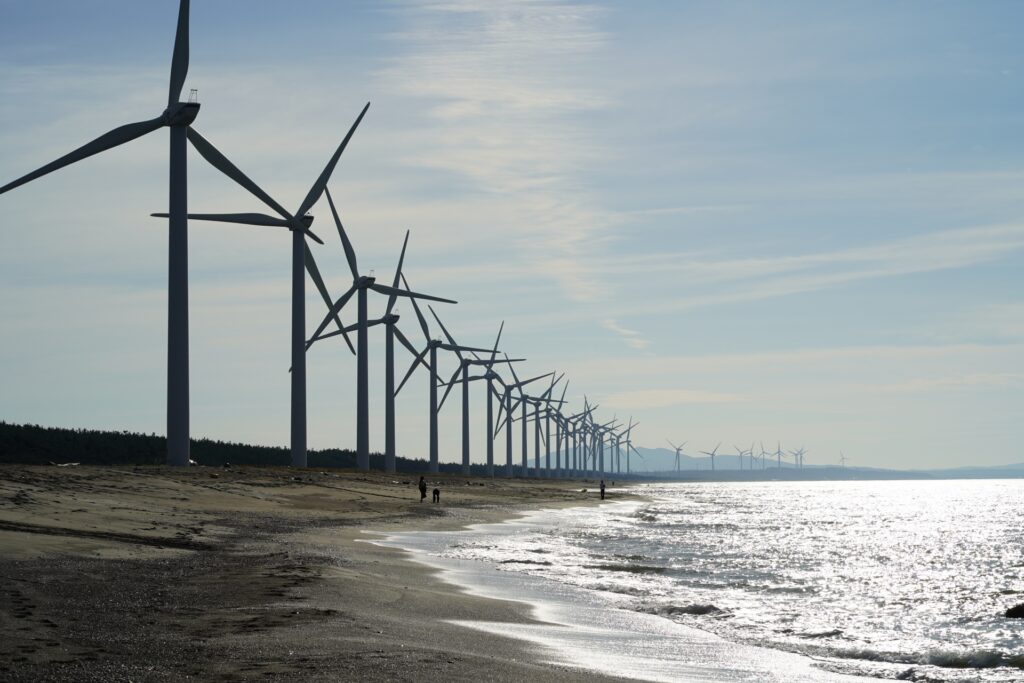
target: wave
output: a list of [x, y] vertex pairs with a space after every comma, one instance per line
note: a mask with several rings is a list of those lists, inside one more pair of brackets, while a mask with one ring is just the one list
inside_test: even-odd
[[607, 563], [605, 564], [599, 564], [583, 565], [583, 568], [590, 569], [596, 569], [608, 571], [612, 571], [647, 574], [659, 574], [664, 573], [667, 569], [663, 567], [652, 566], [648, 565], [630, 564]]
[[519, 564], [530, 565], [553, 566], [552, 562], [545, 560], [529, 560], [510, 559], [506, 560], [502, 560], [497, 563], [502, 564]]
[[726, 614], [726, 611], [712, 604], [695, 604], [684, 605], [667, 605], [645, 608], [641, 608], [642, 611], [663, 616], [686, 615], [695, 615], [699, 616], [710, 615], [721, 615]]
[[[1015, 654], [986, 649], [961, 650], [951, 649], [933, 649], [917, 654], [903, 653], [865, 648], [840, 648], [825, 646], [818, 647], [798, 647], [793, 649], [803, 654], [892, 664], [930, 666], [942, 669], [1024, 669], [1024, 654]], [[908, 668], [907, 675], [926, 675]], [[929, 680], [925, 678], [911, 678], [908, 680]]]

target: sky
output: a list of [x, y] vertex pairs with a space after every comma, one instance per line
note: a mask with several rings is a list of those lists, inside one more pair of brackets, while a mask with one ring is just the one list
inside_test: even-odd
[[[460, 344], [489, 347], [504, 320], [501, 349], [521, 359], [518, 376], [565, 372], [570, 411], [597, 402], [599, 420], [636, 419], [635, 443], [653, 448], [686, 439], [688, 452], [754, 442], [806, 449], [807, 464], [835, 464], [903, 468], [997, 465], [1024, 461], [1024, 50], [1018, 37], [1024, 9], [1020, 2], [543, 2], [538, 0], [386, 2], [192, 0], [189, 80], [203, 106], [194, 126], [281, 203], [296, 208], [366, 101], [372, 104], [329, 184], [362, 267], [390, 281], [406, 229], [411, 231], [405, 271], [413, 289], [458, 300], [435, 310]], [[11, 422], [165, 433], [167, 225], [147, 215], [167, 208], [167, 132], [162, 130], [0, 196], [0, 419]], [[156, 117], [164, 108], [178, 3], [168, 0], [0, 0], [0, 181], [8, 182], [121, 124]], [[290, 238], [280, 229], [194, 223], [190, 227], [191, 435], [275, 446], [289, 443]], [[336, 338], [309, 350], [309, 431], [311, 448], [355, 446], [355, 359]], [[189, 150], [189, 203], [193, 211], [262, 211], [263, 207]], [[427, 456], [427, 382], [418, 372], [398, 396], [398, 454]], [[335, 297], [351, 280], [326, 201], [319, 203], [313, 228], [327, 243], [312, 250]], [[383, 332], [371, 331], [371, 449], [383, 449]], [[441, 410], [441, 460], [461, 459], [458, 395]], [[472, 460], [484, 461], [484, 392], [479, 382], [472, 387]], [[410, 306], [400, 303], [401, 327], [417, 346], [424, 342]], [[315, 330], [325, 306], [308, 285], [307, 326]]]

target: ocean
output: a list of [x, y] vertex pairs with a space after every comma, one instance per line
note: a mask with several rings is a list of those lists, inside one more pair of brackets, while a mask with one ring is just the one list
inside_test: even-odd
[[919, 681], [1024, 681], [1024, 621], [1004, 618], [1005, 609], [1024, 601], [1024, 480], [947, 480], [931, 481], [702, 483], [636, 486], [630, 489], [647, 499], [601, 506], [539, 511], [510, 522], [478, 526], [462, 532], [396, 535], [387, 542], [412, 550], [417, 557], [446, 571], [449, 579], [479, 594], [530, 602], [542, 618], [558, 627], [469, 624], [538, 642], [550, 660], [648, 680], [846, 680], [847, 676]]

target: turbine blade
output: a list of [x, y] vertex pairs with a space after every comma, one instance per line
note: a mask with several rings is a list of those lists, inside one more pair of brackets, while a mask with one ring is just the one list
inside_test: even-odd
[[435, 311], [429, 305], [428, 308], [441, 328], [445, 336], [449, 341], [455, 352], [461, 361], [465, 360], [458, 345], [440, 320]]
[[305, 235], [309, 237], [315, 241], [319, 244], [323, 245], [325, 244], [322, 239], [317, 236], [312, 230], [307, 227], [303, 231]]
[[293, 216], [289, 213], [254, 182], [249, 178], [222, 153], [194, 128], [190, 126], [187, 130], [187, 137], [193, 146], [205, 160], [270, 207], [285, 219], [292, 220]]
[[453, 351], [457, 353], [461, 351], [470, 352], [488, 352], [490, 349], [481, 349], [473, 347], [468, 347], [459, 345], [445, 344], [441, 344], [440, 348], [442, 348], [446, 350]]
[[501, 336], [503, 331], [504, 321], [502, 321], [499, 330], [491, 356], [489, 367], [494, 364], [500, 341]]
[[[415, 348], [396, 325], [393, 329], [394, 334], [410, 353], [415, 357], [419, 356], [419, 352]], [[424, 360], [423, 364], [425, 368], [428, 367]]]
[[444, 393], [442, 398], [438, 404], [438, 411], [442, 408], [452, 388], [458, 383], [456, 380], [457, 377], [462, 370], [461, 364], [453, 374], [451, 378], [447, 384], [446, 389]]
[[399, 289], [375, 283], [369, 286], [373, 290], [383, 294], [388, 294], [392, 296], [400, 296], [410, 298], [417, 298], [453, 304], [458, 302], [449, 299], [418, 293], [407, 290]]
[[304, 216], [319, 199], [324, 190], [329, 179], [340, 157], [371, 104], [368, 101], [315, 183], [310, 190], [296, 214], [298, 216]]
[[[392, 285], [392, 288], [397, 290], [399, 287], [402, 269], [410, 232], [411, 231], [407, 230]], [[396, 301], [396, 295], [392, 294], [389, 298], [386, 310], [386, 315], [390, 315], [391, 312]]]
[[[339, 330], [319, 335], [321, 336], [316, 336], [307, 341], [306, 348], [308, 349], [314, 342], [340, 335], [356, 331], [360, 328], [360, 324], [358, 322], [347, 326]], [[368, 328], [382, 324], [384, 322], [383, 318], [367, 320], [366, 327]]]
[[[524, 383], [520, 382], [520, 381], [515, 371], [514, 365], [511, 363], [509, 363], [509, 369], [511, 370], [515, 383], [513, 386], [520, 389], [520, 393], [522, 393], [522, 387]], [[505, 360], [508, 361], [509, 359], [508, 354], [504, 354]], [[537, 377], [533, 379], [538, 379]]]
[[429, 350], [429, 345], [417, 354], [405, 376], [395, 391], [396, 397], [413, 373], [417, 366], [423, 361], [425, 366], [429, 369], [429, 366], [422, 360]]
[[168, 107], [180, 101], [180, 95], [187, 75], [189, 62], [189, 0], [181, 0], [180, 4], [175, 42], [173, 50], [168, 99]]
[[[329, 310], [333, 303], [332, 299], [316, 264], [315, 259], [307, 244], [305, 246], [305, 266], [307, 271], [321, 295], [324, 302]], [[343, 333], [345, 340], [353, 355], [356, 353], [355, 349], [347, 333]], [[341, 321], [339, 316], [335, 315], [334, 320], [339, 330], [343, 330], [344, 326]]]
[[[242, 224], [258, 226], [279, 227], [291, 228], [289, 221], [280, 218], [258, 213], [235, 213], [213, 214], [198, 214], [188, 213], [188, 220], [194, 220]], [[168, 217], [169, 213], [152, 213], [151, 216], [164, 218]]]
[[71, 164], [99, 153], [128, 142], [160, 128], [164, 125], [163, 116], [146, 121], [132, 123], [116, 128], [100, 136], [92, 141], [30, 173], [0, 188], [1, 194]]
[[[412, 298], [411, 301], [422, 331], [427, 342], [431, 341], [428, 325], [420, 309], [419, 308], [415, 298]], [[407, 290], [409, 289], [408, 283], [403, 273], [401, 278], [403, 283]]]
[[329, 311], [313, 335], [313, 339], [319, 337], [321, 333], [330, 323], [332, 319], [336, 318], [341, 309], [358, 289], [353, 285], [336, 301], [330, 307]]
[[354, 280], [360, 278], [356, 260], [356, 256], [352, 245], [343, 226], [329, 190], [325, 186], [324, 193], [328, 200], [333, 217], [336, 224], [346, 257], [349, 266]]
[[[533, 382], [541, 379], [545, 378], [554, 374], [554, 372], [546, 373], [521, 382], [519, 382], [517, 377], [515, 377], [514, 366], [510, 365], [509, 367], [513, 370], [513, 375], [517, 381], [516, 386], [520, 388]], [[507, 353], [506, 355], [506, 360], [508, 360]]]

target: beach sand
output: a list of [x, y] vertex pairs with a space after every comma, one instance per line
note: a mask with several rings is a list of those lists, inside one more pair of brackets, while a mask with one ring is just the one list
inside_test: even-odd
[[530, 623], [530, 609], [523, 604], [470, 596], [437, 579], [434, 570], [408, 559], [406, 552], [365, 542], [368, 530], [450, 529], [473, 523], [506, 519], [518, 510], [596, 503], [593, 482], [535, 481], [438, 476], [427, 480], [442, 490], [442, 504], [420, 503], [415, 476], [276, 468], [38, 467], [3, 465], [0, 476], [0, 679], [13, 681], [206, 680], [373, 680], [518, 681], [617, 680], [541, 662], [537, 645], [448, 623], [452, 620]]

